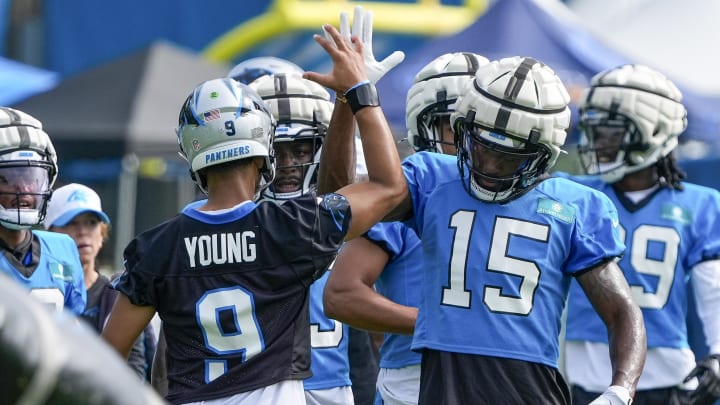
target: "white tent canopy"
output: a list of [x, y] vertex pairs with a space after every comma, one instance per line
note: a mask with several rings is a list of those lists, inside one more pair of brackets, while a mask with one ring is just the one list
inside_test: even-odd
[[571, 0], [568, 5], [590, 29], [616, 49], [636, 61], [658, 69], [674, 80], [701, 94], [708, 96], [720, 96], [720, 75], [717, 70], [720, 65], [720, 25], [716, 22], [720, 14], [720, 0], [687, 0], [680, 2], [676, 0], [605, 0], [601, 2], [596, 0]]

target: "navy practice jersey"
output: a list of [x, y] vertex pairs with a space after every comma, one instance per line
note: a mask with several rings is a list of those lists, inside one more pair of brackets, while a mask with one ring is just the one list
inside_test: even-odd
[[198, 210], [206, 201], [191, 203], [178, 216], [136, 237], [125, 250], [126, 272], [116, 281], [116, 289], [127, 295], [133, 304], [154, 306], [160, 315], [167, 344], [168, 400], [175, 403], [192, 402], [224, 397], [264, 387], [288, 379], [304, 379], [310, 375], [310, 330], [308, 316], [308, 291], [312, 282], [324, 273], [336, 255], [349, 226], [350, 210], [346, 198], [335, 193], [319, 197], [308, 195], [280, 204], [269, 202], [243, 204], [222, 213], [209, 214]]
[[[618, 208], [621, 233], [628, 251], [619, 263], [630, 286], [635, 300], [642, 310], [647, 333], [648, 347], [688, 348], [686, 321], [688, 298], [686, 289], [692, 267], [701, 262], [720, 258], [720, 193], [713, 189], [683, 182], [684, 191], [662, 187], [636, 205], [599, 178], [592, 176], [579, 176], [571, 178], [607, 194]], [[607, 342], [607, 329], [594, 310], [580, 287], [574, 283], [571, 287], [567, 321], [567, 339], [600, 342]]]
[[347, 325], [327, 317], [324, 312], [323, 299], [323, 292], [330, 273], [325, 273], [325, 275], [316, 281], [310, 288], [310, 318], [311, 354], [311, 363], [312, 377], [304, 381], [304, 389], [309, 390], [319, 390], [347, 386], [351, 386], [350, 375], [350, 367], [348, 353], [349, 329]]
[[25, 277], [4, 255], [0, 255], [0, 270], [8, 274], [28, 290], [30, 294], [52, 309], [60, 311], [64, 309], [80, 316], [84, 311], [86, 306], [86, 290], [84, 280], [84, 275], [76, 244], [72, 238], [65, 234], [35, 230], [32, 230], [33, 235], [40, 242], [40, 255], [37, 267], [30, 277]]
[[504, 204], [482, 202], [467, 193], [459, 176], [455, 157], [422, 152], [407, 157], [403, 165], [415, 213], [410, 222], [415, 228], [422, 242], [424, 257], [424, 278], [418, 317], [412, 348], [501, 357], [540, 363], [557, 368], [561, 316], [572, 276], [621, 255], [625, 249], [620, 237], [616, 209], [608, 198], [601, 193], [566, 179], [551, 178], [541, 182], [521, 196]]
[[[414, 307], [419, 307], [422, 276], [422, 253], [420, 241], [415, 231], [402, 222], [377, 223], [365, 236], [369, 240], [375, 243], [388, 253], [389, 259], [385, 267], [375, 283], [375, 287], [378, 292], [392, 301], [399, 304]], [[412, 336], [386, 333], [380, 349], [380, 368], [400, 368], [421, 363], [421, 357], [419, 353], [411, 351]]]

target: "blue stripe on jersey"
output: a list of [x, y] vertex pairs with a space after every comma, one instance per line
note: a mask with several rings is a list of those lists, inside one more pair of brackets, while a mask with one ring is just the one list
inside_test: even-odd
[[[626, 200], [621, 200], [611, 186], [594, 177], [578, 176], [573, 179], [606, 193], [618, 208], [620, 223], [628, 251], [619, 263], [633, 292], [635, 300], [641, 306], [646, 327], [649, 347], [688, 348], [688, 342], [686, 326], [687, 304], [686, 287], [692, 267], [700, 262], [720, 257], [720, 193], [710, 188], [684, 183], [684, 191], [661, 188], [650, 199], [637, 207]], [[568, 315], [567, 338], [571, 340], [586, 340], [598, 342], [607, 342], [606, 328], [591, 306], [580, 287], [574, 282], [571, 288]]]
[[[435, 350], [519, 359], [557, 367], [561, 315], [573, 273], [585, 270], [622, 254], [624, 246], [620, 240], [616, 209], [608, 198], [601, 193], [568, 180], [552, 178], [542, 182], [516, 199], [504, 204], [485, 203], [469, 196], [458, 174], [456, 159], [450, 156], [420, 152], [408, 157], [403, 164], [415, 215], [411, 223], [422, 239], [424, 258], [424, 279], [419, 312], [413, 343], [413, 349], [429, 348]], [[572, 222], [539, 211], [541, 201], [550, 200], [561, 205], [566, 212], [575, 212]]]
[[239, 220], [255, 209], [256, 205], [255, 203], [250, 201], [242, 203], [238, 206], [220, 213], [216, 212], [209, 213], [198, 210], [207, 203], [207, 199], [191, 202], [183, 208], [182, 213], [183, 214], [202, 222], [209, 224], [221, 224]]
[[313, 376], [304, 380], [304, 390], [326, 389], [351, 385], [348, 346], [349, 330], [348, 326], [338, 321], [330, 319], [325, 316], [323, 304], [323, 292], [329, 276], [329, 271], [311, 285], [310, 290], [310, 316], [311, 338], [311, 368]]
[[[388, 252], [389, 258], [388, 262], [375, 283], [375, 287], [378, 292], [394, 302], [403, 305], [414, 307], [418, 307], [420, 302], [420, 293], [422, 277], [422, 253], [420, 241], [415, 232], [402, 222], [381, 223], [371, 228], [366, 237], [379, 245]], [[411, 350], [412, 336], [386, 333], [380, 349], [380, 368], [400, 368], [421, 363], [421, 355]]]

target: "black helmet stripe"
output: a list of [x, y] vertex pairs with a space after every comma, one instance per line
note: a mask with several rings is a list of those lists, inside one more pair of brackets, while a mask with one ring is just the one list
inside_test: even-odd
[[475, 73], [477, 70], [479, 66], [478, 65], [477, 59], [474, 54], [465, 52], [461, 54], [465, 57], [468, 67], [468, 73]]
[[292, 117], [290, 99], [286, 97], [288, 90], [287, 89], [287, 78], [285, 74], [278, 74], [274, 76], [274, 87], [276, 96], [282, 96], [277, 99], [278, 116], [277, 118], [279, 122], [289, 121]]
[[496, 116], [494, 124], [494, 128], [502, 133], [505, 133], [511, 114], [511, 109], [503, 105], [501, 105]]
[[31, 141], [28, 126], [33, 126], [26, 123], [23, 123], [20, 115], [10, 108], [2, 107], [2, 111], [6, 113], [10, 119], [10, 124], [4, 127], [14, 127], [18, 134], [20, 139], [18, 147], [22, 149], [31, 146]]
[[519, 95], [526, 78], [534, 65], [538, 63], [538, 61], [532, 58], [524, 58], [520, 65], [515, 71], [512, 78], [508, 82], [507, 88], [505, 89], [504, 96], [513, 101], [515, 101]]

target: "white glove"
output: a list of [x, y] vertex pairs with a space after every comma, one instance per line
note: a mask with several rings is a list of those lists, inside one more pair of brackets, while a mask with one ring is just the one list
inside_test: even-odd
[[625, 387], [613, 385], [608, 388], [603, 394], [591, 402], [589, 405], [630, 405], [632, 401], [629, 392]]
[[[366, 71], [369, 81], [374, 84], [378, 82], [383, 76], [403, 61], [405, 56], [402, 51], [396, 51], [384, 59], [380, 62], [376, 61], [372, 47], [372, 11], [363, 12], [362, 6], [356, 6], [354, 9], [353, 26], [351, 31], [346, 11], [341, 13], [339, 31], [342, 37], [349, 43], [351, 43], [351, 36], [357, 36], [363, 45], [363, 53]], [[328, 33], [323, 28], [323, 33], [328, 40], [333, 43]]]

